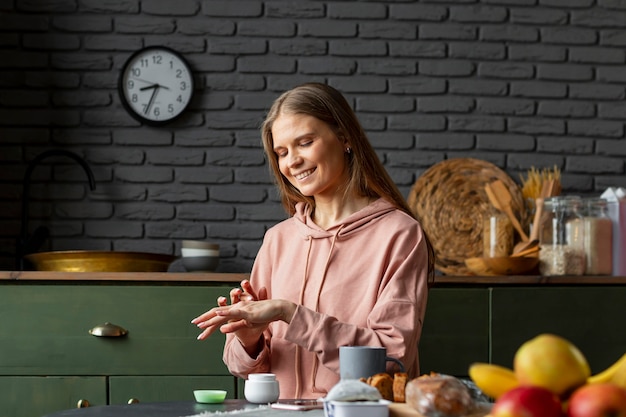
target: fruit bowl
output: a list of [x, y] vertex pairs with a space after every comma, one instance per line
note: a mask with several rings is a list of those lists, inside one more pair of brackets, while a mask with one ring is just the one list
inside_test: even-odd
[[508, 275], [522, 275], [530, 273], [537, 267], [539, 260], [537, 256], [511, 256], [507, 257], [477, 257], [465, 259], [465, 265], [473, 274], [481, 276]]

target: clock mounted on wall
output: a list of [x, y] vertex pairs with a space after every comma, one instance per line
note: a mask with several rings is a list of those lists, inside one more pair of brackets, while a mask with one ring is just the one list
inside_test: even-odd
[[190, 103], [194, 90], [193, 75], [190, 66], [181, 54], [167, 47], [161, 46], [150, 46], [137, 51], [130, 56], [123, 66], [119, 79], [118, 87], [122, 103], [131, 116], [143, 123], [154, 126], [163, 125], [172, 121], [181, 116]]

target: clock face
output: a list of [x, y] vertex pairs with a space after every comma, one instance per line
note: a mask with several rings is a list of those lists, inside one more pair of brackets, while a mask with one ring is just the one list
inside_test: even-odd
[[169, 122], [180, 116], [188, 106], [193, 94], [193, 75], [188, 64], [182, 56], [169, 48], [159, 46], [145, 48], [136, 52], [128, 59], [123, 68], [119, 81], [119, 90], [122, 102], [124, 106], [135, 119], [150, 125], [161, 125]]

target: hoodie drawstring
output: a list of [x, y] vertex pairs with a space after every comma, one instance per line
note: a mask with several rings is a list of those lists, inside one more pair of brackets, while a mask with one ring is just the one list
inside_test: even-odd
[[[329, 267], [330, 262], [338, 236], [344, 226], [342, 224], [333, 236], [330, 249], [324, 267], [322, 278], [316, 296], [314, 311], [318, 313], [322, 289], [324, 285]], [[299, 302], [302, 306], [304, 302], [304, 293], [308, 279], [310, 254], [312, 249], [313, 238], [308, 235], [309, 245], [305, 265], [305, 275], [302, 281], [299, 298]], [[301, 347], [297, 344], [295, 353], [296, 388], [296, 398], [299, 398], [301, 394], [300, 377], [301, 379], [300, 366], [300, 357]], [[315, 355], [311, 377], [311, 382], [312, 392], [324, 393], [326, 391], [318, 390], [315, 383], [319, 365], [319, 359], [317, 355]]]

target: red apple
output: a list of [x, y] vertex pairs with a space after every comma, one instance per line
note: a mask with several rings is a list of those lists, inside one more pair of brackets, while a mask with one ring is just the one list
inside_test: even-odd
[[562, 405], [557, 395], [546, 388], [535, 386], [520, 386], [507, 392], [497, 399], [489, 415], [492, 417], [563, 417]]
[[626, 417], [626, 389], [612, 383], [599, 383], [585, 385], [579, 388], [570, 396], [567, 413], [568, 417]]

